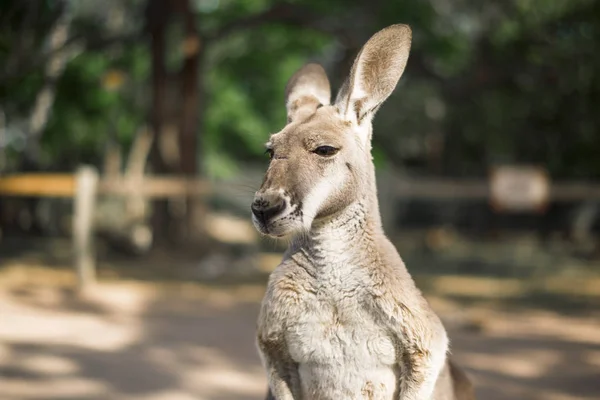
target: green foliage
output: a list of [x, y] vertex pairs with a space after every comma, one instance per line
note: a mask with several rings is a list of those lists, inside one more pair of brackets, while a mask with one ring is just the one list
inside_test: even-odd
[[[205, 104], [201, 130], [202, 160], [208, 175], [220, 177], [241, 173], [240, 165], [262, 160], [264, 140], [286, 123], [282, 92], [288, 79], [296, 69], [309, 60], [323, 62], [336, 86], [348, 72], [349, 64], [361, 44], [374, 32], [392, 23], [407, 22], [413, 29], [413, 48], [407, 71], [398, 88], [376, 117], [374, 159], [379, 164], [408, 165], [423, 172], [475, 176], [485, 174], [489, 165], [498, 162], [540, 163], [547, 166], [554, 177], [600, 178], [600, 158], [594, 153], [600, 146], [600, 115], [596, 110], [600, 94], [600, 53], [596, 50], [600, 41], [600, 0], [537, 0], [433, 2], [338, 0], [327, 2], [312, 0], [286, 2], [300, 10], [295, 19], [284, 13], [251, 23], [247, 22], [284, 1], [272, 0], [193, 0], [198, 30], [203, 35]], [[57, 94], [41, 145], [52, 168], [68, 169], [80, 162], [98, 162], [110, 137], [128, 148], [135, 130], [147, 123], [150, 104], [150, 55], [147, 35], [138, 41], [89, 48], [70, 61], [58, 83]], [[45, 37], [64, 4], [76, 5], [71, 35], [91, 42], [132, 29], [142, 30], [144, 1], [108, 2], [105, 8], [95, 7], [93, 2], [39, 1], [40, 9], [29, 30], [22, 31], [29, 15], [23, 1], [9, 0], [0, 5], [0, 64], [8, 66], [5, 75], [0, 74], [0, 104], [11, 132], [23, 130], [44, 79], [42, 73]], [[428, 164], [431, 137], [444, 137], [442, 170], [430, 170]], [[112, 92], [102, 85], [107, 73], [120, 70], [126, 77], [123, 86]], [[176, 40], [181, 30], [174, 29], [169, 37], [169, 59], [175, 69], [182, 58]], [[131, 23], [109, 28], [106, 23], [116, 9], [125, 12]], [[226, 35], [217, 36], [225, 27], [234, 27]], [[14, 155], [20, 148], [8, 144]]]
[[[142, 46], [136, 46], [110, 58], [101, 53], [85, 52], [71, 61], [62, 77], [53, 108], [53, 112], [43, 138], [43, 144], [48, 157], [64, 167], [71, 168], [82, 162], [98, 162], [109, 138], [121, 143], [127, 150], [136, 131], [146, 123], [146, 111], [148, 104], [141, 96], [140, 89], [145, 87], [149, 73], [149, 62], [147, 52]], [[109, 90], [102, 84], [106, 74], [114, 70], [122, 71], [125, 75], [125, 83], [117, 90]]]
[[207, 79], [207, 95], [210, 100], [207, 107], [204, 133], [205, 155], [218, 153], [230, 159], [225, 170], [211, 167], [211, 161], [215, 158], [206, 158], [208, 172], [218, 176], [227, 175], [238, 171], [231, 167], [233, 159], [239, 162], [256, 161], [263, 156], [265, 143], [269, 134], [280, 130], [285, 124], [285, 111], [283, 93], [286, 82], [293, 73], [304, 64], [311, 55], [323, 49], [330, 39], [313, 32], [299, 32], [295, 28], [273, 25], [263, 27], [247, 32], [240, 32], [213, 46], [209, 55]]

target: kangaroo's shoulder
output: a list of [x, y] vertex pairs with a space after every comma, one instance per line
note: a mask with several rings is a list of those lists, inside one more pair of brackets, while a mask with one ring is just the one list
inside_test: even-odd
[[285, 255], [281, 262], [271, 273], [268, 280], [266, 292], [263, 301], [263, 308], [268, 307], [274, 307], [278, 304], [289, 307], [299, 304], [304, 293], [311, 290], [310, 282], [313, 280], [309, 265], [303, 265], [295, 259]]

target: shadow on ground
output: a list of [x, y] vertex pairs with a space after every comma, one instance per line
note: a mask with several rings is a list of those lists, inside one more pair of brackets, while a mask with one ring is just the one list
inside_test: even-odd
[[[254, 345], [255, 323], [268, 269], [239, 279], [226, 277], [208, 282], [192, 282], [180, 266], [195, 266], [182, 255], [156, 254], [136, 259], [116, 257], [102, 259], [99, 265], [100, 286], [82, 297], [73, 290], [74, 279], [70, 264], [70, 242], [62, 240], [35, 242], [33, 246], [7, 240], [0, 244], [0, 400], [60, 399], [65, 400], [119, 399], [162, 400], [247, 400], [263, 398], [266, 382]], [[481, 244], [470, 248], [462, 242], [433, 253], [423, 251], [404, 237], [399, 249], [418, 284], [445, 321], [452, 340], [452, 353], [475, 379], [479, 400], [590, 400], [600, 398], [600, 280], [595, 266], [572, 259], [557, 251], [555, 255], [531, 245]]]
[[[220, 399], [259, 399], [264, 388], [263, 373], [254, 348], [253, 329], [256, 318], [256, 304], [240, 303], [226, 306], [220, 301], [198, 301], [161, 299], [140, 288], [103, 286], [89, 299], [83, 300], [72, 297], [68, 291], [50, 288], [4, 290], [0, 304], [3, 322], [0, 328], [0, 374], [3, 382], [0, 386], [0, 398], [5, 399]], [[97, 302], [96, 297], [106, 297]]]
[[[261, 399], [266, 383], [255, 349], [253, 336], [261, 289], [212, 290], [199, 288], [176, 294], [161, 292], [144, 284], [101, 284], [94, 292], [81, 299], [65, 288], [47, 286], [5, 287], [0, 291], [0, 313], [4, 322], [0, 325], [0, 373], [2, 380], [0, 398], [8, 400], [51, 399], [148, 399], [153, 400], [204, 399], [227, 400]], [[562, 316], [554, 313], [522, 312], [509, 314], [492, 310], [479, 310], [480, 319], [476, 326], [451, 318], [452, 310], [448, 309], [441, 314], [446, 315], [455, 357], [468, 369], [476, 381], [479, 398], [489, 400], [514, 398], [526, 400], [595, 399], [600, 391], [600, 324], [597, 320]]]

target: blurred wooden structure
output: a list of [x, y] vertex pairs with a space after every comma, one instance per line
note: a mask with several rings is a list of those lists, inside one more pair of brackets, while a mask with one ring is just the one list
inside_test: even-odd
[[[150, 176], [146, 175], [142, 178], [128, 178], [100, 179], [98, 183], [98, 195], [126, 195], [134, 193], [149, 198], [169, 198], [186, 196], [195, 197], [203, 197], [211, 193], [214, 189], [208, 181], [201, 179], [187, 178], [179, 176]], [[391, 193], [396, 197], [407, 198], [440, 199], [474, 199], [485, 200], [490, 197], [490, 183], [484, 180], [461, 180], [453, 179], [393, 176], [386, 184], [392, 187]], [[72, 198], [75, 192], [76, 174], [34, 174], [17, 174], [0, 177], [0, 196], [45, 197], [57, 197]], [[555, 182], [550, 185], [549, 200], [557, 202], [592, 200], [600, 200], [600, 185], [583, 182]]]
[[[135, 201], [139, 198], [143, 200], [161, 198], [202, 198], [210, 193], [210, 186], [207, 182], [182, 177], [160, 176], [137, 176], [99, 177], [98, 172], [92, 167], [83, 166], [74, 174], [18, 174], [4, 177], [0, 177], [0, 196], [73, 198], [74, 212], [72, 226], [75, 268], [77, 272], [80, 289], [84, 289], [92, 284], [95, 279], [94, 251], [93, 234], [95, 230], [94, 222], [97, 211], [97, 197], [123, 197], [130, 198]], [[135, 226], [132, 234], [137, 235], [140, 230], [140, 226]]]
[[[394, 192], [398, 197], [409, 198], [437, 199], [441, 200], [448, 199], [464, 199], [485, 200], [490, 198], [490, 182], [482, 179], [478, 180], [460, 180], [437, 178], [415, 178], [395, 177], [392, 184], [395, 188]], [[595, 184], [583, 182], [554, 182], [550, 184], [548, 200], [555, 202], [562, 202], [592, 200], [600, 200], [600, 183]]]
[[[186, 196], [195, 197], [202, 197], [210, 192], [210, 185], [205, 181], [180, 177], [162, 176], [146, 176], [142, 180], [122, 178], [110, 179], [101, 179], [98, 183], [98, 195], [122, 195], [134, 194], [149, 198], [165, 198]], [[76, 174], [16, 174], [0, 178], [0, 196], [41, 197], [55, 197], [72, 198], [76, 192]]]
[[491, 170], [490, 177], [490, 204], [495, 212], [528, 212], [543, 213], [547, 208], [549, 204], [550, 188], [550, 178], [545, 168], [534, 166], [527, 166], [510, 165], [496, 167]]
[[73, 231], [73, 245], [75, 270], [77, 271], [78, 281], [80, 290], [84, 290], [90, 286], [95, 282], [96, 271], [95, 264], [95, 249], [93, 240], [94, 226], [94, 212], [96, 204], [96, 199], [98, 187], [98, 173], [95, 168], [88, 166], [81, 166], [76, 174], [75, 194], [73, 198], [74, 204]]
[[[222, 183], [216, 186], [205, 180], [176, 176], [163, 176], [145, 175], [142, 170], [129, 174], [99, 175], [92, 167], [83, 167], [75, 174], [18, 174], [0, 177], [0, 196], [73, 198], [74, 210], [73, 231], [74, 261], [81, 286], [85, 287], [93, 282], [95, 276], [93, 234], [95, 230], [93, 213], [99, 213], [98, 199], [107, 198], [120, 198], [146, 201], [150, 199], [186, 199], [191, 198], [204, 199], [218, 192], [225, 194], [235, 188]], [[479, 200], [492, 202], [492, 180], [457, 180], [434, 178], [415, 178], [386, 173], [379, 178], [382, 212], [388, 221], [395, 221], [396, 205], [399, 200], [415, 199], [432, 200]], [[548, 201], [557, 202], [600, 202], [600, 184], [564, 182], [562, 183], [550, 183], [548, 187]]]

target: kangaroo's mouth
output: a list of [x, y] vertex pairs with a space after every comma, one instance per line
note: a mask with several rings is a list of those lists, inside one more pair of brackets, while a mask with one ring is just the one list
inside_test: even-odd
[[267, 221], [258, 220], [260, 219], [255, 216], [253, 214], [252, 219], [253, 224], [259, 233], [269, 236], [270, 234]]
[[252, 214], [252, 222], [256, 230], [263, 235], [275, 238], [280, 238], [292, 235], [302, 229], [302, 221], [299, 216], [288, 208], [280, 214], [272, 218], [268, 219], [261, 218], [261, 215]]
[[276, 218], [275, 220], [267, 221], [261, 220], [255, 216], [253, 216], [252, 219], [253, 224], [259, 233], [266, 236], [278, 238], [286, 236], [286, 232], [281, 232], [281, 227]]

